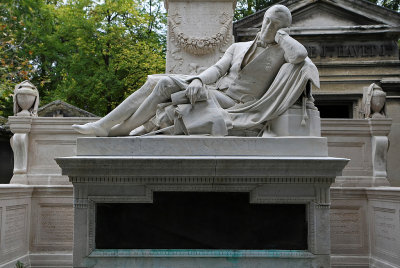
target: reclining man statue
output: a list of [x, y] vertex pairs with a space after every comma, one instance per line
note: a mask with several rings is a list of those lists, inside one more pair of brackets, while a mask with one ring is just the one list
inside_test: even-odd
[[176, 128], [169, 134], [177, 134], [181, 133], [192, 134], [228, 135], [228, 130], [243, 130], [255, 128], [261, 129], [269, 121], [279, 116], [298, 101], [303, 95], [303, 108], [306, 98], [313, 99], [309, 93], [305, 94], [306, 87], [310, 82], [319, 88], [319, 81], [318, 72], [315, 66], [307, 56], [307, 51], [302, 45], [281, 29], [290, 26], [292, 18], [289, 9], [282, 5], [274, 5], [266, 11], [261, 28], [254, 41], [237, 43], [231, 45], [219, 61], [198, 75], [151, 75], [143, 86], [124, 101], [110, 113], [96, 122], [72, 126], [75, 130], [81, 133], [99, 136], [116, 136], [139, 135], [159, 129], [167, 128], [171, 126]]

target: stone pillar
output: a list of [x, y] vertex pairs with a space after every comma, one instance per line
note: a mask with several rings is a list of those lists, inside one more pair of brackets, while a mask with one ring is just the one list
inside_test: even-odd
[[367, 120], [369, 121], [371, 135], [372, 163], [374, 186], [389, 186], [387, 171], [387, 154], [389, 146], [389, 141], [388, 137], [390, 130], [392, 120], [388, 118], [382, 118], [374, 119], [372, 118]]
[[173, 0], [166, 0], [165, 5], [168, 15], [168, 26], [166, 66], [166, 73], [193, 74], [199, 73], [216, 62], [233, 42], [232, 27], [232, 23], [233, 15], [236, 4], [236, 0], [193, 0], [189, 1]]
[[14, 165], [13, 176], [10, 183], [28, 184], [27, 176], [28, 158], [29, 133], [31, 129], [32, 117], [16, 117], [9, 118], [14, 122], [10, 124], [11, 130], [14, 134], [10, 141], [14, 154]]

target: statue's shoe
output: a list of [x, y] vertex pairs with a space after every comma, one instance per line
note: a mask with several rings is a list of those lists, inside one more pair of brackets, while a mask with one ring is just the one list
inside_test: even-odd
[[146, 134], [147, 132], [143, 125], [141, 126], [140, 126], [133, 130], [129, 133], [129, 136], [140, 136]]
[[108, 131], [97, 124], [95, 122], [91, 123], [87, 123], [83, 125], [75, 125], [77, 124], [72, 125], [72, 128], [76, 131], [82, 134], [90, 135], [94, 135], [98, 137], [107, 137], [108, 135]]

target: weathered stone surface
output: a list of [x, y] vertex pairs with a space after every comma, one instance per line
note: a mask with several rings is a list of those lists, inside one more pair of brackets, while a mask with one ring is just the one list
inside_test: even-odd
[[367, 194], [369, 201], [369, 219], [371, 226], [371, 247], [372, 265], [376, 267], [393, 267], [400, 266], [400, 188], [391, 188], [379, 188], [367, 189]]
[[43, 106], [38, 109], [38, 116], [43, 117], [97, 117], [97, 116], [91, 113], [79, 108], [67, 103], [60, 100], [56, 100]]
[[[383, 119], [355, 120], [333, 119], [324, 119], [322, 125], [322, 136], [327, 137], [328, 141], [328, 155], [338, 157], [345, 157], [351, 159], [349, 163], [343, 171], [343, 176], [336, 178], [335, 186], [354, 187], [388, 186], [389, 184], [384, 165], [386, 157], [385, 153], [387, 137], [390, 131], [391, 123], [391, 119]], [[380, 144], [375, 141], [380, 139]]]
[[168, 13], [168, 25], [166, 73], [185, 74], [198, 74], [203, 70], [216, 62], [233, 42], [232, 29], [232, 20], [233, 14], [236, 4], [236, 0], [212, 1], [181, 1], [169, 0], [164, 2]]
[[54, 158], [60, 156], [68, 156], [76, 154], [76, 138], [81, 135], [73, 130], [71, 126], [75, 123], [84, 123], [92, 121], [97, 118], [62, 118], [40, 117], [17, 117], [13, 116], [9, 118], [10, 129], [14, 134], [13, 138], [14, 150], [14, 174], [11, 183], [18, 183], [34, 185], [52, 185], [69, 184], [67, 178], [61, 176], [61, 172], [57, 164], [55, 163]]
[[31, 197], [32, 190], [29, 186], [15, 185], [2, 185], [0, 188], [0, 215], [1, 219], [0, 224], [0, 266], [21, 257], [23, 257], [29, 253], [29, 226], [30, 225]]
[[327, 151], [327, 143], [325, 138], [317, 137], [275, 137], [271, 138], [251, 137], [221, 137], [199, 136], [149, 136], [145, 137], [126, 137], [104, 138], [77, 138], [77, 156], [181, 156], [266, 156], [324, 156], [328, 156]]
[[0, 267], [5, 268], [14, 268], [17, 259], [26, 265], [30, 264], [31, 267], [72, 267], [73, 210], [72, 203], [72, 186], [48, 186], [6, 185], [2, 184], [0, 190]]
[[332, 202], [331, 211], [331, 229], [332, 251], [332, 267], [354, 266], [355, 267], [398, 267], [400, 264], [399, 251], [400, 253], [400, 215], [400, 187], [365, 187], [345, 188], [333, 187], [331, 190], [331, 198]]
[[[84, 266], [93, 265], [99, 267], [112, 266], [120, 260], [130, 264], [149, 265], [153, 258], [144, 259], [143, 257], [157, 257], [160, 266], [172, 263], [179, 267], [192, 266], [195, 262], [200, 267], [218, 267], [226, 263], [216, 256], [228, 258], [233, 252], [229, 250], [189, 250], [178, 250], [174, 253], [169, 251], [128, 250], [112, 251], [110, 259], [103, 259], [104, 251], [95, 249], [95, 208], [97, 203], [153, 203], [153, 192], [163, 191], [208, 192], [249, 192], [251, 204], [277, 204], [298, 203], [307, 205], [308, 239], [309, 243], [306, 251], [299, 255], [286, 252], [276, 252], [281, 256], [279, 260], [272, 258], [268, 250], [251, 251], [247, 254], [241, 253], [239, 259], [242, 267], [251, 267], [255, 265], [287, 267], [309, 267], [315, 265], [329, 268], [330, 237], [329, 232], [329, 185], [347, 163], [347, 159], [331, 158], [326, 156], [327, 148], [323, 138], [234, 138], [161, 136], [157, 137], [123, 138], [81, 138], [78, 143], [79, 156], [60, 158], [56, 160], [62, 168], [63, 174], [68, 175], [74, 186], [75, 227], [74, 232], [74, 266]], [[285, 151], [284, 142], [288, 147], [292, 143], [299, 149], [299, 153], [304, 149], [304, 156], [281, 156]], [[114, 142], [119, 147], [129, 147], [134, 150], [122, 150], [126, 155], [113, 155]], [[308, 151], [307, 147], [321, 149], [316, 153]], [[269, 143], [277, 143], [278, 147], [268, 147]], [[153, 150], [149, 150], [152, 143], [156, 145]], [[254, 153], [248, 148], [257, 148]], [[295, 143], [303, 139], [305, 143]], [[179, 151], [174, 150], [174, 146], [179, 147]], [[109, 154], [101, 157], [102, 153]]]

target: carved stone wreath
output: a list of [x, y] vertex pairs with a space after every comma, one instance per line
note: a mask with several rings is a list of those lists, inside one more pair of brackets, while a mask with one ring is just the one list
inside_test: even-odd
[[229, 40], [228, 34], [232, 20], [228, 13], [224, 12], [222, 14], [218, 19], [220, 24], [222, 24], [219, 31], [215, 34], [210, 37], [197, 37], [189, 36], [184, 33], [179, 26], [181, 23], [181, 17], [177, 12], [169, 17], [169, 22], [171, 33], [172, 40], [176, 43], [177, 47], [182, 49], [189, 53], [196, 55], [202, 55], [207, 54], [220, 47], [227, 44]]

